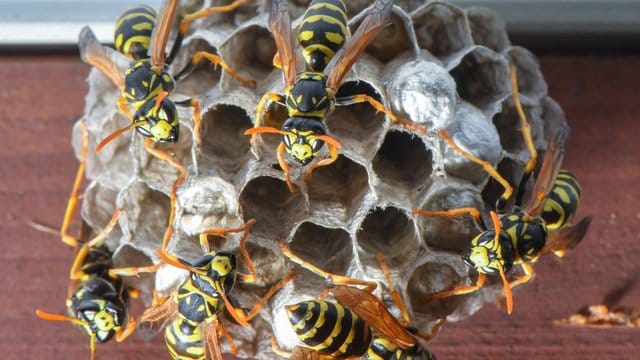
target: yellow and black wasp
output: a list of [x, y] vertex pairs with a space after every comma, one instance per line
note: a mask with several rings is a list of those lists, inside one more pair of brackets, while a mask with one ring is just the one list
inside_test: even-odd
[[[191, 106], [194, 110], [194, 129], [199, 130], [200, 118], [199, 103], [193, 99], [176, 102], [171, 101], [167, 97], [175, 87], [175, 82], [186, 74], [203, 59], [220, 66], [232, 76], [247, 86], [254, 86], [255, 82], [237, 74], [216, 55], [202, 51], [195, 54], [190, 63], [173, 77], [167, 72], [167, 68], [172, 62], [180, 47], [190, 21], [207, 15], [213, 12], [229, 12], [248, 2], [248, 0], [237, 0], [228, 5], [203, 9], [187, 16], [181, 23], [176, 39], [168, 56], [164, 53], [177, 9], [178, 0], [164, 0], [158, 16], [148, 6], [138, 6], [124, 12], [116, 24], [115, 39], [116, 50], [134, 61], [123, 74], [111, 57], [116, 55], [112, 50], [102, 46], [88, 27], [83, 28], [79, 37], [79, 47], [82, 59], [102, 72], [120, 89], [122, 94], [117, 104], [119, 109], [128, 116], [132, 124], [115, 132], [106, 138], [98, 145], [97, 151], [104, 147], [107, 143], [131, 128], [152, 141], [165, 142], [176, 142], [179, 137], [179, 121], [175, 105]], [[196, 141], [200, 142], [199, 134], [195, 133]], [[128, 106], [136, 112], [132, 115], [129, 110]]]
[[[233, 229], [217, 229], [201, 234], [200, 238], [205, 254], [191, 262], [176, 257], [166, 252], [163, 246], [159, 253], [163, 263], [188, 270], [189, 277], [168, 297], [155, 300], [153, 305], [144, 312], [140, 319], [142, 325], [152, 327], [164, 327], [165, 342], [172, 359], [222, 359], [222, 352], [219, 345], [220, 335], [224, 336], [229, 341], [231, 352], [235, 355], [237, 351], [231, 336], [217, 319], [224, 310], [238, 323], [244, 326], [250, 326], [248, 322], [255, 317], [273, 294], [298, 274], [292, 273], [274, 285], [259, 302], [255, 304], [248, 314], [238, 307], [230, 295], [236, 283], [256, 283], [256, 270], [245, 246], [248, 235], [248, 229], [255, 221], [249, 221], [244, 227]], [[221, 234], [244, 231], [240, 244], [240, 250], [251, 273], [247, 275], [238, 273], [236, 255], [231, 252], [220, 251], [216, 252], [210, 251], [206, 234]]]
[[[340, 285], [332, 287], [323, 292], [319, 298], [284, 306], [287, 316], [296, 335], [306, 347], [298, 347], [291, 352], [281, 349], [272, 337], [272, 346], [275, 352], [281, 356], [295, 360], [308, 359], [343, 359], [359, 357], [365, 355], [367, 359], [384, 360], [404, 359], [429, 360], [436, 358], [421, 345], [416, 335], [429, 339], [439, 329], [439, 325], [435, 327], [433, 333], [426, 336], [408, 327], [409, 317], [403, 301], [393, 285], [389, 271], [381, 254], [376, 255], [387, 280], [391, 296], [403, 315], [405, 322], [401, 322], [390, 313], [383, 302], [370, 293], [375, 289], [375, 283], [364, 290], [349, 285]], [[284, 243], [279, 244], [285, 256], [313, 272], [324, 277], [328, 274], [296, 256]], [[324, 296], [330, 292], [337, 302], [325, 301]], [[353, 279], [352, 284], [362, 285], [361, 280]], [[348, 278], [337, 279], [342, 283], [347, 284]]]
[[[349, 31], [347, 24], [346, 6], [342, 0], [313, 0], [304, 15], [298, 33], [298, 41], [302, 50], [307, 69], [297, 74], [295, 53], [291, 41], [291, 26], [286, 0], [272, 0], [269, 25], [275, 39], [277, 50], [275, 65], [282, 68], [284, 84], [284, 93], [267, 92], [257, 105], [257, 113], [254, 128], [248, 130], [244, 133], [252, 136], [252, 144], [259, 133], [277, 133], [283, 136], [277, 150], [278, 161], [285, 174], [287, 184], [291, 192], [295, 191], [289, 175], [289, 168], [283, 157], [285, 151], [302, 165], [307, 165], [318, 156], [325, 142], [331, 155], [318, 161], [307, 169], [307, 180], [315, 168], [333, 163], [338, 157], [337, 150], [341, 147], [340, 143], [328, 135], [324, 119], [332, 113], [336, 105], [347, 105], [363, 102], [371, 104], [376, 110], [384, 112], [391, 120], [409, 128], [424, 131], [422, 127], [399, 119], [374, 98], [364, 94], [335, 97], [346, 74], [365, 49], [390, 18], [393, 5], [392, 0], [377, 0], [353, 36], [348, 38]], [[261, 126], [261, 120], [266, 110], [268, 101], [273, 101], [287, 108], [288, 118], [284, 123], [281, 130], [271, 127]]]
[[[463, 255], [464, 261], [478, 272], [478, 278], [475, 285], [459, 287], [429, 296], [433, 298], [441, 298], [453, 295], [466, 294], [477, 290], [483, 286], [487, 275], [499, 274], [503, 280], [506, 296], [508, 313], [512, 311], [512, 303], [511, 288], [529, 281], [534, 275], [532, 264], [541, 256], [550, 253], [562, 256], [582, 240], [591, 222], [591, 217], [586, 217], [573, 226], [569, 224], [576, 212], [580, 197], [580, 188], [578, 182], [568, 171], [560, 169], [564, 155], [565, 144], [569, 135], [569, 128], [565, 126], [560, 128], [548, 147], [536, 182], [528, 201], [523, 204], [524, 190], [526, 182], [536, 166], [537, 153], [531, 139], [530, 128], [519, 100], [515, 67], [511, 68], [511, 80], [514, 93], [514, 101], [522, 124], [521, 130], [530, 153], [530, 159], [525, 168], [525, 172], [518, 187], [513, 210], [504, 212], [504, 207], [514, 193], [511, 185], [487, 162], [477, 158], [460, 148], [443, 129], [439, 131], [446, 143], [466, 158], [480, 165], [506, 189], [496, 203], [496, 212], [490, 212], [494, 228], [488, 229], [483, 223], [479, 210], [472, 208], [464, 208], [441, 211], [428, 211], [416, 208], [413, 213], [429, 217], [439, 216], [452, 218], [466, 214], [472, 215], [479, 227], [485, 230], [472, 239], [469, 247]], [[510, 282], [504, 274], [515, 265], [520, 265], [525, 274]]]
[[[78, 250], [70, 271], [71, 282], [69, 296], [66, 302], [68, 316], [47, 313], [39, 310], [35, 311], [39, 317], [45, 320], [70, 322], [78, 326], [90, 337], [91, 359], [95, 358], [95, 342], [104, 343], [113, 338], [120, 342], [130, 335], [135, 329], [135, 322], [128, 315], [129, 299], [137, 295], [137, 291], [124, 285], [119, 275], [131, 275], [128, 268], [113, 269], [112, 254], [106, 245], [106, 238], [116, 224], [121, 211], [117, 209], [110, 221], [99, 235], [90, 240], [84, 241], [90, 230], [87, 224], [83, 222], [79, 237], [71, 236], [68, 231], [72, 218], [76, 211], [79, 197], [78, 193], [83, 178], [88, 147], [88, 134], [85, 123], [81, 122], [82, 145], [80, 165], [75, 179], [65, 213], [62, 226], [59, 233], [64, 243]], [[147, 272], [153, 269], [143, 268], [136, 268], [136, 272]]]

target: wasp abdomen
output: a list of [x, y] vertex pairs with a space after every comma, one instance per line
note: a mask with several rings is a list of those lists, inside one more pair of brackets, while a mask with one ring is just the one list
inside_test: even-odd
[[548, 230], [553, 230], [558, 229], [565, 225], [576, 213], [581, 194], [580, 186], [575, 177], [568, 170], [560, 170], [554, 182], [554, 184], [543, 205], [543, 209], [540, 216], [545, 220]]
[[313, 0], [304, 15], [298, 34], [298, 40], [303, 50], [303, 55], [306, 62], [313, 71], [323, 71], [327, 64], [338, 50], [343, 46], [348, 32], [346, 7], [342, 0]]
[[147, 58], [153, 29], [157, 19], [157, 15], [154, 9], [145, 5], [140, 5], [126, 10], [120, 17], [115, 25], [114, 42], [116, 50], [131, 59], [137, 60]]

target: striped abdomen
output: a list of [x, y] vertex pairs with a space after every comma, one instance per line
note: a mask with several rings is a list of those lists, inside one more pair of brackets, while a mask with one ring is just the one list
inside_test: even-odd
[[574, 176], [568, 170], [560, 170], [560, 171], [548, 196], [543, 205], [541, 216], [544, 220], [549, 230], [555, 230], [565, 225], [573, 216], [576, 213], [581, 194], [580, 187]]
[[435, 360], [435, 356], [428, 351], [424, 349], [419, 345], [417, 345], [409, 349], [403, 349], [396, 345], [388, 339], [380, 337], [376, 337], [372, 342], [370, 347], [367, 352], [366, 358], [370, 360]]
[[183, 317], [179, 315], [165, 329], [165, 342], [172, 359], [189, 360], [205, 360], [205, 352], [201, 329], [199, 324], [195, 326], [188, 321]]
[[337, 303], [316, 300], [312, 300], [291, 305], [285, 307], [291, 324], [299, 339], [307, 345], [307, 347], [322, 354], [332, 356], [337, 358], [363, 355], [367, 350], [371, 341], [371, 331], [369, 326], [352, 311]]
[[314, 71], [321, 72], [334, 55], [343, 45], [348, 33], [346, 7], [342, 0], [314, 0], [310, 4], [304, 15], [303, 19], [300, 25], [298, 35], [298, 40], [303, 50], [303, 55], [308, 66]]
[[547, 235], [547, 228], [544, 221], [538, 217], [534, 218], [527, 216], [521, 211], [500, 216], [502, 231], [506, 232], [511, 239], [516, 253], [515, 264], [521, 261], [528, 262], [537, 260], [540, 251], [546, 243]]
[[136, 60], [143, 59], [148, 57], [147, 53], [150, 45], [151, 36], [157, 17], [155, 10], [148, 6], [142, 5], [127, 9], [119, 18], [115, 26], [114, 43], [116, 50], [120, 52], [129, 58]]

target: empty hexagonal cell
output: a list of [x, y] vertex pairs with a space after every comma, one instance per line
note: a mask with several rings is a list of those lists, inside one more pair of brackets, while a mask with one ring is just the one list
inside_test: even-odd
[[359, 257], [364, 265], [372, 268], [379, 269], [379, 265], [375, 258], [376, 253], [382, 253], [388, 266], [392, 268], [397, 268], [411, 262], [418, 254], [421, 240], [416, 232], [413, 220], [409, 218], [406, 213], [398, 208], [392, 206], [384, 208], [376, 208], [369, 213], [361, 224], [356, 236], [357, 238]]
[[[525, 162], [523, 161], [518, 161], [506, 157], [500, 161], [496, 168], [499, 174], [507, 180], [511, 184], [514, 189], [514, 192], [512, 198], [507, 204], [507, 210], [514, 204], [516, 193], [524, 172]], [[498, 199], [504, 192], [504, 187], [496, 181], [492, 179], [489, 181], [482, 191], [482, 196], [486, 204], [488, 204], [492, 210]], [[528, 183], [524, 187], [531, 187], [533, 179], [530, 179]]]
[[[422, 237], [428, 246], [460, 252], [468, 245], [470, 240], [481, 231], [477, 227], [472, 217], [466, 213], [456, 217], [432, 216], [415, 215], [415, 219], [419, 221]], [[478, 191], [467, 183], [450, 178], [445, 181], [436, 181], [430, 189], [420, 209], [431, 212], [448, 211], [456, 209], [471, 207], [476, 208], [482, 213], [484, 205]]]
[[508, 64], [505, 58], [489, 49], [484, 47], [476, 47], [464, 56], [459, 64], [450, 71], [458, 86], [458, 93], [460, 97], [473, 104], [490, 115], [493, 115], [497, 109], [497, 103], [506, 97], [509, 93], [510, 89]]
[[501, 52], [511, 45], [507, 34], [504, 20], [491, 10], [483, 7], [472, 7], [465, 10], [466, 12], [473, 41], [476, 45], [481, 45], [489, 48], [497, 52]]
[[462, 10], [454, 6], [448, 4], [435, 2], [426, 4], [412, 13], [416, 34], [420, 47], [424, 48], [437, 57], [441, 59], [449, 58], [461, 50], [471, 45], [472, 41], [468, 28], [466, 16]]
[[[220, 81], [221, 71], [221, 67], [213, 64], [206, 59], [202, 59], [199, 63], [195, 65], [192, 70], [176, 83], [176, 87], [175, 92], [188, 96], [199, 98]], [[202, 51], [218, 55], [218, 50], [209, 44], [205, 39], [200, 38], [196, 38], [182, 46], [174, 63], [172, 75], [175, 75], [191, 62], [192, 58], [197, 52]], [[234, 66], [229, 64], [232, 68]]]
[[[277, 253], [265, 247], [256, 244], [251, 237], [247, 243], [247, 251], [255, 266], [257, 279], [255, 284], [246, 286], [246, 288], [251, 287], [254, 291], [256, 286], [263, 287], [258, 293], [262, 294], [266, 293], [269, 286], [284, 278], [288, 273], [286, 262], [281, 253]], [[250, 273], [247, 265], [246, 259], [240, 255], [238, 250], [239, 262], [239, 272], [246, 274]]]
[[266, 78], [269, 73], [273, 70], [273, 58], [276, 52], [275, 42], [269, 30], [263, 27], [256, 25], [252, 25], [238, 30], [224, 43], [219, 46], [220, 54], [233, 68], [237, 72], [242, 75], [259, 81]]
[[327, 225], [349, 221], [369, 191], [368, 178], [366, 170], [360, 165], [342, 155], [335, 162], [329, 165], [318, 168], [313, 171], [313, 177], [308, 186], [308, 193], [310, 201], [311, 210], [315, 217], [324, 214], [323, 218]]
[[[348, 106], [337, 106], [335, 111], [325, 121], [331, 135], [340, 141], [343, 149], [356, 152], [364, 156], [369, 153], [373, 152], [384, 130], [385, 115], [378, 112], [368, 103], [359, 103]], [[364, 94], [372, 97], [381, 102], [381, 97], [371, 85], [364, 81], [346, 81], [340, 87], [335, 97], [351, 96], [358, 94]]]
[[514, 46], [508, 52], [508, 57], [510, 64], [515, 65], [519, 93], [523, 96], [530, 97], [536, 100], [547, 94], [547, 85], [544, 79], [538, 62], [535, 56], [528, 50], [522, 47]]
[[[459, 296], [454, 296], [442, 299], [430, 299], [429, 296], [441, 291], [448, 290], [464, 281], [464, 277], [460, 276], [455, 269], [459, 267], [458, 265], [452, 265], [445, 262], [427, 262], [415, 269], [407, 284], [407, 292], [409, 296], [409, 301], [414, 312], [422, 316], [426, 316], [430, 318], [442, 318], [455, 311], [458, 306], [463, 299]], [[454, 257], [447, 257], [446, 261], [463, 261]]]
[[202, 142], [200, 155], [216, 163], [207, 165], [218, 169], [225, 173], [235, 173], [242, 165], [246, 158], [250, 148], [249, 137], [244, 135], [244, 131], [252, 127], [251, 120], [245, 110], [237, 106], [223, 104], [218, 104], [203, 114], [200, 131]]
[[[500, 142], [503, 149], [508, 152], [523, 159], [527, 159], [530, 157], [521, 129], [522, 129], [521, 120], [515, 106], [513, 97], [510, 97], [502, 103], [502, 111], [493, 117], [493, 121], [500, 137]], [[533, 139], [538, 138], [542, 132], [541, 108], [535, 103], [524, 97], [520, 97], [520, 101], [527, 121], [531, 129], [531, 135]]]
[[[394, 13], [391, 17], [390, 21], [384, 27], [377, 35], [376, 37], [367, 48], [366, 52], [374, 56], [379, 60], [386, 62], [392, 59], [400, 54], [413, 49], [413, 45], [407, 32], [407, 27], [406, 20]], [[352, 27], [353, 33], [360, 24], [359, 22]]]
[[101, 183], [94, 181], [85, 188], [82, 197], [87, 200], [82, 202], [81, 212], [83, 220], [93, 229], [102, 229], [109, 222], [117, 207], [115, 200], [117, 192], [111, 188], [102, 185]]
[[418, 192], [427, 185], [432, 172], [432, 155], [421, 139], [404, 132], [390, 131], [386, 135], [383, 143], [373, 160], [372, 165], [375, 172], [385, 185], [394, 190], [398, 190], [404, 193], [414, 194]]
[[249, 219], [252, 218], [258, 221], [252, 228], [252, 233], [260, 234], [265, 236], [270, 239], [277, 235], [286, 235], [293, 226], [292, 221], [302, 213], [306, 212], [304, 202], [304, 198], [298, 194], [291, 194], [284, 181], [268, 176], [261, 176], [253, 178], [245, 185], [240, 194], [240, 202], [245, 218]]
[[353, 261], [352, 241], [348, 233], [342, 229], [330, 229], [308, 222], [304, 222], [297, 229], [289, 245], [290, 249], [299, 257], [328, 272], [340, 275], [346, 275]]

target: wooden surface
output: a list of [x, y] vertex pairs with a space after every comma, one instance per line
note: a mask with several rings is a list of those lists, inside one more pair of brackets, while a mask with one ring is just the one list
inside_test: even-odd
[[[599, 330], [552, 326], [551, 320], [567, 316], [583, 306], [600, 303], [618, 294], [616, 304], [640, 309], [640, 288], [636, 283], [640, 269], [640, 147], [639, 91], [640, 87], [640, 57], [588, 56], [541, 56], [542, 69], [549, 86], [549, 92], [563, 107], [573, 129], [565, 164], [581, 181], [583, 192], [580, 215], [590, 214], [595, 218], [583, 244], [561, 260], [546, 258], [536, 265], [537, 277], [533, 282], [515, 292], [515, 311], [510, 317], [497, 308], [486, 308], [462, 323], [448, 324], [430, 346], [440, 359], [470, 358], [487, 359], [636, 359], [640, 345], [640, 329], [617, 329]], [[89, 68], [76, 57], [0, 57], [0, 129], [6, 148], [0, 155], [1, 244], [0, 261], [0, 352], [5, 359], [88, 359], [88, 338], [69, 325], [38, 320], [33, 312], [38, 308], [52, 312], [63, 311], [67, 288], [66, 278], [73, 254], [56, 237], [33, 230], [26, 225], [32, 219], [55, 226], [59, 224], [77, 164], [70, 146], [71, 125], [82, 113], [87, 88], [84, 79]], [[143, 359], [168, 358], [159, 338], [147, 343], [134, 335], [124, 342], [98, 346], [98, 358]]]

